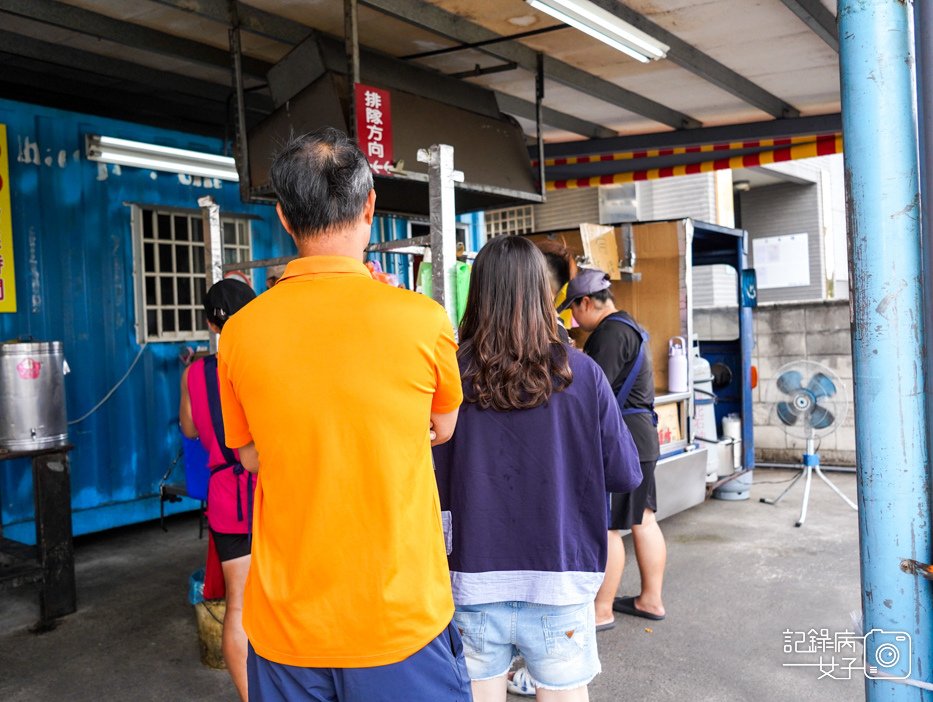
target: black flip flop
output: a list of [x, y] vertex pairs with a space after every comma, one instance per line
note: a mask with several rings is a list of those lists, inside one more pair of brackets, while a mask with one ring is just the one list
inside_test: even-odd
[[614, 619], [613, 620], [599, 624], [595, 625], [595, 631], [598, 632], [606, 631], [616, 628], [616, 623]]
[[655, 621], [660, 621], [665, 619], [665, 615], [658, 615], [639, 609], [635, 603], [635, 597], [630, 596], [628, 597], [615, 597], [613, 604], [613, 610], [621, 613], [639, 617]]

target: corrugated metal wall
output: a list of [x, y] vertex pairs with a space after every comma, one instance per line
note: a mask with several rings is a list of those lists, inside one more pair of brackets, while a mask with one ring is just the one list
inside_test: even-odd
[[696, 175], [667, 178], [638, 183], [638, 208], [640, 221], [646, 221], [691, 218], [704, 222], [717, 223], [715, 191], [715, 174], [705, 173]]
[[738, 307], [737, 274], [734, 268], [721, 264], [712, 265], [696, 266], [692, 268], [693, 298], [693, 305], [694, 309], [721, 307]]
[[578, 189], [552, 191], [548, 193], [546, 203], [534, 207], [534, 231], [541, 232], [572, 228], [576, 228], [582, 223], [599, 223], [598, 188], [582, 188]]
[[809, 259], [808, 263], [810, 270], [810, 285], [804, 286], [764, 289], [758, 291], [759, 302], [820, 300], [825, 297], [825, 280], [823, 256], [822, 226], [819, 189], [816, 184], [805, 184], [788, 183], [756, 188], [741, 194], [741, 207], [742, 227], [749, 232], [749, 246], [750, 266], [755, 266], [753, 240], [760, 238], [804, 233], [808, 234]]
[[[410, 234], [407, 219], [389, 216], [376, 216], [372, 224], [370, 241], [374, 243], [383, 243], [408, 238]], [[397, 275], [400, 283], [406, 287], [413, 288], [413, 278], [417, 271], [411, 271], [411, 257], [397, 254], [370, 254], [367, 259], [377, 261], [385, 272]]]
[[[377, 261], [383, 271], [397, 275], [400, 284], [409, 289], [415, 289], [417, 270], [416, 263], [420, 262], [421, 258], [408, 255], [381, 253], [383, 254], [368, 254], [368, 260]], [[381, 243], [408, 238], [413, 235], [406, 218], [388, 215], [375, 216], [371, 229], [370, 242]], [[485, 242], [484, 217], [482, 212], [457, 214], [458, 242], [461, 231], [465, 252], [477, 252]]]
[[[637, 219], [642, 222], [685, 218], [689, 217], [706, 222], [717, 223], [715, 180], [715, 174], [699, 174], [688, 176], [661, 179], [636, 183]], [[600, 223], [598, 187], [576, 189], [558, 190], [547, 193], [547, 202], [534, 208], [534, 230], [540, 232], [558, 229], [576, 228], [582, 223]]]
[[[270, 207], [241, 205], [236, 183], [224, 183], [220, 189], [185, 185], [177, 175], [132, 168], [102, 167], [84, 159], [84, 134], [94, 133], [206, 152], [221, 153], [221, 141], [127, 123], [0, 100], [0, 123], [7, 124], [18, 310], [15, 314], [0, 314], [0, 340], [21, 337], [62, 341], [72, 372], [66, 379], [68, 416], [75, 419], [95, 405], [124, 373], [140, 349], [136, 343], [132, 239], [129, 202], [196, 209], [198, 196], [212, 195], [226, 213], [252, 214], [252, 246], [254, 258], [285, 255], [294, 249]], [[125, 383], [101, 409], [69, 432], [75, 450], [71, 453], [74, 532], [80, 534], [158, 517], [157, 483], [178, 449], [177, 410], [183, 343], [150, 343]], [[32, 493], [30, 465], [24, 461], [0, 461], [0, 513], [7, 537], [32, 541]]]

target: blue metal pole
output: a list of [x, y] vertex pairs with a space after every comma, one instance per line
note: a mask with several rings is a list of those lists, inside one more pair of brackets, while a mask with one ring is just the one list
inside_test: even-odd
[[[867, 671], [866, 694], [868, 701], [929, 699], [920, 690], [889, 679], [872, 677], [884, 673], [925, 681], [931, 680], [933, 617], [930, 583], [899, 568], [904, 557], [929, 563], [931, 552], [930, 495], [925, 375], [919, 208], [919, 165], [911, 3], [898, 0], [840, 0], [838, 7], [843, 123], [851, 263], [854, 365], [862, 593], [868, 665], [876, 664], [878, 672]], [[906, 641], [890, 632], [905, 632], [911, 639]], [[894, 649], [902, 656], [890, 666]]]
[[[740, 289], [739, 326], [740, 335], [739, 344], [742, 377], [741, 388], [742, 442], [743, 459], [741, 467], [747, 470], [753, 469], [755, 465], [752, 377], [754, 337], [754, 324], [753, 311], [749, 300], [744, 300], [745, 296]], [[748, 268], [748, 232], [743, 230], [741, 239], [738, 243], [737, 260], [737, 270], [740, 285], [744, 287], [743, 272]], [[755, 293], [757, 305], [757, 288]]]
[[[933, 116], [933, 9], [929, 2], [916, 3], [914, 13], [915, 35], [917, 62], [917, 92], [919, 135], [922, 252], [925, 313], [924, 324], [928, 336], [933, 328], [933, 247], [931, 221], [933, 213], [933, 182], [930, 178], [930, 169], [933, 165]], [[926, 348], [927, 375], [926, 380], [928, 417], [933, 417], [933, 350], [933, 345], [927, 343]]]

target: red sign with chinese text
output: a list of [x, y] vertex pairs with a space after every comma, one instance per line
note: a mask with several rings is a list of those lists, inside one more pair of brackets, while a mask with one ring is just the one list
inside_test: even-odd
[[361, 84], [355, 84], [355, 109], [357, 142], [368, 160], [375, 174], [386, 175], [390, 174], [389, 167], [394, 163], [392, 133], [390, 92], [385, 90]]

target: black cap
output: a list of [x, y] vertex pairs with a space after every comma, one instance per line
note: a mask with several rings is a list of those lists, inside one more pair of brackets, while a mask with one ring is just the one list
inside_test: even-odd
[[204, 308], [207, 319], [221, 329], [228, 319], [257, 296], [251, 287], [244, 282], [230, 278], [226, 278], [215, 284], [208, 290], [204, 298]]
[[568, 283], [565, 301], [558, 307], [557, 312], [564, 312], [576, 300], [610, 288], [611, 282], [608, 274], [601, 270], [590, 268], [580, 268], [574, 278]]

